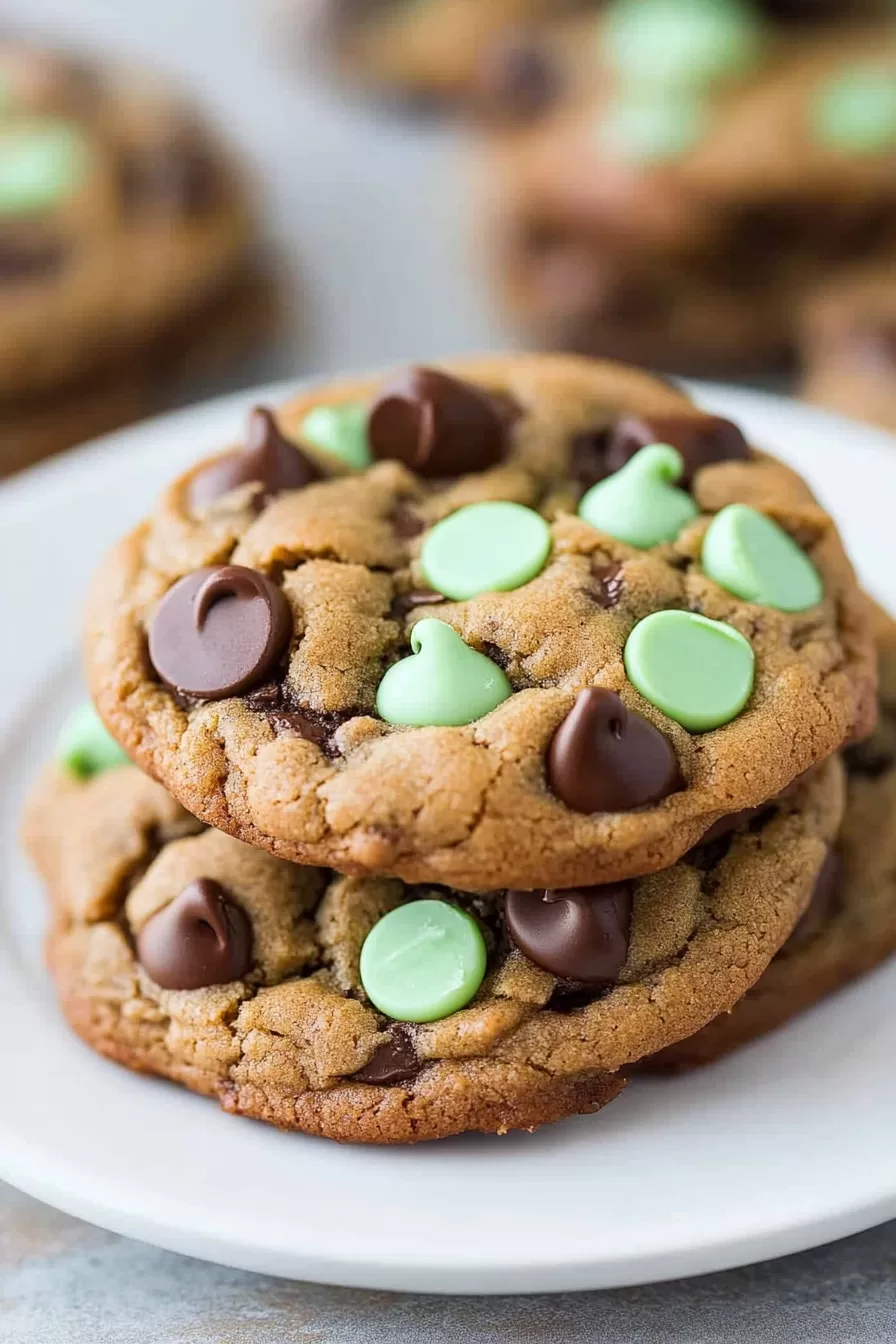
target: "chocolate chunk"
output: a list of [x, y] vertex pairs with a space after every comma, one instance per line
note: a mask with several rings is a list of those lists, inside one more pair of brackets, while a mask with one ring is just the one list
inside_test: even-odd
[[596, 583], [588, 590], [591, 597], [604, 609], [610, 609], [617, 605], [621, 599], [624, 586], [624, 570], [622, 564], [601, 564], [592, 566], [592, 574]]
[[618, 695], [600, 687], [580, 691], [573, 707], [553, 737], [547, 755], [547, 780], [554, 793], [570, 808], [581, 813], [623, 812], [657, 802], [682, 787], [677, 757], [667, 738], [641, 715], [628, 710]]
[[508, 934], [516, 946], [537, 965], [563, 979], [594, 987], [605, 987], [615, 983], [628, 955], [633, 903], [633, 885], [627, 882], [587, 888], [552, 891], [507, 891], [505, 903], [505, 921]]
[[373, 456], [378, 459], [397, 459], [424, 477], [451, 477], [492, 467], [503, 460], [509, 448], [509, 426], [506, 410], [495, 402], [484, 390], [437, 370], [411, 366], [384, 387], [368, 413], [368, 436]]
[[489, 48], [477, 76], [477, 102], [481, 111], [487, 116], [501, 119], [520, 120], [532, 119], [544, 112], [556, 99], [562, 87], [562, 73], [557, 62], [536, 39], [523, 33], [509, 36]]
[[136, 938], [138, 960], [156, 984], [165, 989], [192, 990], [242, 979], [252, 966], [252, 926], [244, 911], [217, 881], [203, 876], [188, 885], [172, 902], [150, 918]]
[[119, 167], [119, 186], [124, 209], [130, 215], [159, 210], [184, 217], [198, 216], [207, 212], [214, 207], [220, 197], [221, 181], [219, 169], [210, 154], [199, 144], [176, 140], [166, 143], [132, 148], [123, 155]]
[[410, 1030], [402, 1023], [391, 1029], [391, 1039], [379, 1047], [367, 1063], [353, 1075], [354, 1081], [375, 1085], [387, 1085], [407, 1080], [416, 1075], [421, 1066], [417, 1056]]
[[56, 276], [62, 269], [69, 255], [69, 248], [60, 240], [29, 238], [20, 233], [4, 236], [0, 233], [0, 284], [9, 284], [34, 280], [45, 280]]
[[414, 590], [405, 594], [396, 595], [391, 604], [389, 615], [392, 620], [404, 620], [411, 610], [421, 606], [441, 603], [445, 600], [442, 594], [426, 589], [421, 590]]
[[321, 478], [323, 474], [317, 465], [294, 444], [281, 434], [270, 410], [257, 406], [250, 412], [246, 448], [216, 460], [193, 477], [189, 486], [189, 502], [193, 509], [203, 508], [238, 487], [257, 482], [262, 486], [261, 499], [266, 500], [282, 491], [301, 488]]
[[817, 878], [809, 904], [782, 951], [788, 954], [799, 951], [815, 939], [825, 926], [835, 915], [841, 903], [844, 875], [843, 863], [836, 851], [830, 848]]
[[656, 443], [668, 444], [676, 448], [684, 459], [685, 471], [681, 484], [688, 485], [698, 470], [709, 464], [729, 460], [749, 460], [750, 448], [739, 428], [724, 418], [695, 413], [690, 415], [660, 415], [642, 418], [631, 417], [621, 420], [609, 435], [606, 451], [606, 473], [617, 472], [643, 447]]
[[157, 673], [169, 687], [209, 701], [239, 694], [264, 681], [285, 651], [292, 632], [292, 618], [288, 602], [279, 588], [260, 572], [241, 566], [227, 565], [196, 570], [175, 584], [160, 602], [149, 630], [149, 658]]

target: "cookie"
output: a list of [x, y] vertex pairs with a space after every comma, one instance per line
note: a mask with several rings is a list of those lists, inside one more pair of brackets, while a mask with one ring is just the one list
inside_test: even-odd
[[896, 625], [882, 612], [877, 613], [881, 655], [881, 719], [873, 737], [846, 752], [847, 804], [842, 830], [820, 876], [809, 909], [761, 979], [730, 1012], [716, 1019], [694, 1036], [664, 1050], [642, 1065], [648, 1071], [678, 1071], [708, 1063], [776, 1028], [896, 953], [896, 726]]
[[736, 425], [698, 413], [676, 387], [635, 370], [566, 357], [513, 356], [315, 388], [279, 410], [254, 412], [245, 447], [201, 464], [168, 489], [155, 514], [117, 547], [98, 572], [88, 610], [85, 649], [92, 694], [110, 730], [135, 760], [208, 824], [295, 861], [486, 891], [500, 872], [506, 885], [524, 889], [610, 882], [666, 867], [692, 846], [720, 816], [762, 803], [872, 722], [875, 678], [870, 616], [831, 521], [793, 471], [748, 447]]
[[498, 891], [488, 900], [443, 887], [409, 886], [385, 877], [353, 878], [285, 862], [199, 824], [157, 785], [125, 763], [89, 711], [80, 713], [67, 731], [58, 763], [42, 777], [29, 803], [23, 837], [49, 891], [53, 916], [46, 950], [64, 1014], [89, 1045], [130, 1068], [169, 1077], [218, 1100], [228, 1111], [344, 1141], [407, 1143], [473, 1130], [504, 1132], [598, 1109], [622, 1090], [624, 1065], [694, 1030], [737, 999], [758, 976], [800, 916], [843, 813], [843, 773], [834, 757], [790, 794], [660, 874], [616, 886], [557, 892]]
[[219, 376], [263, 348], [277, 327], [280, 317], [278, 291], [272, 276], [261, 263], [247, 266], [226, 291], [141, 353], [139, 359], [66, 387], [62, 391], [0, 403], [0, 476], [10, 474], [62, 450], [124, 426], [158, 410], [207, 378]]
[[674, 21], [679, 0], [618, 0], [602, 19], [579, 20], [551, 57], [565, 72], [552, 106], [527, 124], [493, 128], [484, 138], [480, 159], [489, 265], [502, 307], [527, 336], [545, 346], [632, 359], [682, 371], [756, 371], [776, 367], [795, 353], [802, 308], [818, 287], [857, 262], [892, 255], [896, 240], [896, 188], [890, 166], [896, 139], [896, 46], [891, 23], [797, 34], [760, 20], [750, 6], [694, 0], [688, 43]]
[[239, 172], [206, 126], [164, 88], [140, 74], [79, 62], [7, 40], [0, 44], [0, 409], [58, 394], [131, 363], [227, 293], [245, 271], [254, 229]]
[[812, 297], [805, 312], [800, 353], [803, 372], [802, 395], [808, 400], [855, 418], [870, 421], [896, 433], [896, 283], [893, 278], [896, 251], [833, 281]]

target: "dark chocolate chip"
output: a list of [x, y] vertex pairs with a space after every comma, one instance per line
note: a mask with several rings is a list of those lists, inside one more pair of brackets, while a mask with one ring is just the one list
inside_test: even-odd
[[193, 477], [189, 486], [189, 502], [194, 509], [203, 508], [238, 487], [257, 482], [262, 488], [261, 497], [264, 501], [284, 490], [300, 489], [323, 476], [320, 468], [295, 445], [282, 435], [271, 412], [264, 407], [255, 407], [250, 414], [246, 447], [216, 460]]
[[509, 425], [505, 409], [484, 390], [440, 371], [421, 367], [411, 367], [383, 387], [368, 414], [368, 436], [373, 456], [380, 460], [396, 458], [424, 477], [450, 477], [491, 467], [504, 460], [509, 446]]
[[585, 888], [553, 891], [507, 891], [505, 903], [505, 922], [509, 936], [516, 946], [537, 965], [563, 979], [594, 987], [605, 987], [615, 983], [628, 955], [633, 902], [633, 887], [630, 882]]
[[389, 1085], [410, 1079], [418, 1073], [421, 1065], [416, 1053], [411, 1032], [405, 1025], [400, 1024], [391, 1028], [391, 1039], [379, 1047], [367, 1063], [353, 1075], [354, 1081], [375, 1085]]
[[787, 954], [799, 951], [813, 941], [839, 910], [842, 898], [844, 875], [843, 863], [836, 851], [829, 849], [817, 878], [809, 904], [782, 951]]
[[389, 614], [391, 619], [401, 621], [414, 609], [421, 606], [437, 604], [446, 600], [442, 594], [429, 590], [414, 590], [405, 594], [397, 595], [392, 601]]
[[149, 919], [136, 938], [138, 960], [156, 984], [165, 989], [192, 990], [242, 979], [252, 966], [252, 926], [244, 911], [217, 881], [203, 876], [193, 881], [170, 903]]
[[748, 460], [750, 456], [749, 446], [739, 428], [731, 422], [720, 417], [694, 413], [625, 418], [616, 425], [609, 436], [606, 452], [606, 468], [609, 473], [618, 471], [643, 447], [656, 443], [668, 444], [676, 448], [684, 458], [685, 470], [681, 484], [688, 485], [703, 466], [729, 460]]
[[271, 682], [249, 692], [244, 699], [247, 707], [254, 711], [265, 715], [276, 734], [298, 736], [315, 744], [331, 759], [337, 759], [341, 753], [333, 738], [339, 727], [349, 719], [364, 712], [358, 708], [329, 713], [314, 711], [298, 702], [285, 683]]
[[227, 565], [196, 570], [175, 584], [160, 602], [149, 630], [149, 660], [166, 685], [204, 700], [215, 700], [239, 694], [266, 680], [287, 648], [292, 630], [292, 618], [288, 602], [279, 588], [260, 572], [241, 566]]
[[496, 119], [525, 120], [537, 117], [555, 101], [562, 87], [562, 72], [556, 60], [534, 37], [521, 33], [510, 35], [489, 48], [477, 76], [476, 100], [481, 112]]
[[618, 695], [604, 688], [591, 688], [580, 691], [573, 707], [553, 737], [547, 755], [547, 780], [554, 793], [570, 808], [581, 813], [622, 812], [657, 802], [682, 787], [677, 757], [668, 739], [641, 715], [628, 710]]
[[6, 236], [0, 235], [0, 284], [10, 284], [36, 280], [46, 280], [59, 274], [68, 259], [69, 249], [63, 242], [56, 240], [29, 238], [20, 233]]
[[590, 595], [598, 605], [605, 609], [611, 609], [620, 602], [624, 586], [624, 570], [622, 564], [598, 564], [592, 566], [592, 573], [595, 583], [589, 590]]
[[192, 217], [206, 213], [215, 206], [220, 196], [221, 178], [219, 169], [211, 156], [201, 145], [184, 141], [172, 141], [167, 143], [132, 148], [122, 156], [119, 168], [120, 195], [125, 211], [130, 215], [159, 210], [184, 217]]

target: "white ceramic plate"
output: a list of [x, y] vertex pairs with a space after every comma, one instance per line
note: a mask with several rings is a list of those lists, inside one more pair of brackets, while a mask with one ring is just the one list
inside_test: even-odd
[[[103, 548], [144, 510], [151, 495], [175, 470], [238, 434], [250, 396], [241, 395], [138, 427], [36, 471], [0, 491], [0, 1075], [0, 1176], [74, 1215], [171, 1249], [253, 1270], [347, 1285], [450, 1292], [525, 1292], [620, 1285], [712, 1270], [809, 1247], [896, 1216], [896, 1068], [896, 965], [885, 968], [768, 1039], [690, 1079], [638, 1082], [600, 1115], [566, 1122], [532, 1136], [470, 1137], [403, 1151], [342, 1147], [225, 1116], [214, 1104], [102, 1061], [73, 1039], [59, 1019], [40, 957], [42, 894], [16, 848], [17, 817], [25, 789], [50, 750], [61, 718], [82, 695], [75, 656], [74, 615], [90, 570]], [[733, 417], [804, 472], [839, 518], [866, 583], [896, 610], [893, 555], [896, 448], [884, 435], [768, 396], [703, 387], [704, 403]]]

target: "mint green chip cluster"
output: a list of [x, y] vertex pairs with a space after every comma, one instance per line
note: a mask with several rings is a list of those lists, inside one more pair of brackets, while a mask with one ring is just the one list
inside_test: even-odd
[[603, 150], [632, 161], [654, 161], [683, 156], [703, 138], [711, 122], [707, 92], [713, 85], [749, 71], [761, 56], [764, 37], [763, 26], [753, 6], [743, 0], [613, 0], [600, 26], [601, 53], [616, 78], [617, 95], [597, 125], [597, 139]]
[[881, 154], [896, 148], [896, 69], [867, 62], [838, 73], [824, 82], [816, 92], [810, 111], [810, 123], [815, 139], [824, 146], [851, 154]]
[[81, 188], [86, 179], [90, 158], [89, 148], [79, 128], [69, 121], [49, 119], [8, 122], [0, 130], [0, 218], [20, 216], [56, 207]]
[[360, 978], [365, 993], [378, 1010], [394, 1020], [417, 1023], [433, 1022], [460, 1010], [476, 995], [486, 973], [487, 949], [479, 925], [469, 914], [443, 900], [421, 899], [399, 906], [376, 923], [363, 943], [360, 958]]
[[347, 402], [342, 404], [315, 407], [303, 418], [298, 428], [298, 435], [300, 439], [328, 456], [337, 459], [353, 470], [362, 470], [371, 464], [372, 458], [367, 431], [368, 408], [364, 403]]
[[66, 770], [77, 778], [85, 780], [114, 767], [129, 764], [129, 759], [105, 728], [92, 704], [87, 702], [74, 711], [64, 727], [57, 743], [56, 759]]
[[595, 528], [642, 550], [676, 539], [684, 526], [698, 515], [699, 509], [690, 494], [674, 485], [684, 473], [684, 461], [679, 451], [670, 445], [654, 444], [641, 449], [617, 472], [592, 487], [581, 500], [578, 511], [581, 518]]
[[433, 618], [426, 618], [414, 625], [410, 638], [412, 655], [392, 665], [381, 680], [377, 693], [376, 706], [380, 717], [390, 724], [409, 726], [463, 726], [488, 714], [512, 694], [512, 688], [502, 669], [483, 654], [469, 647], [450, 625]]

